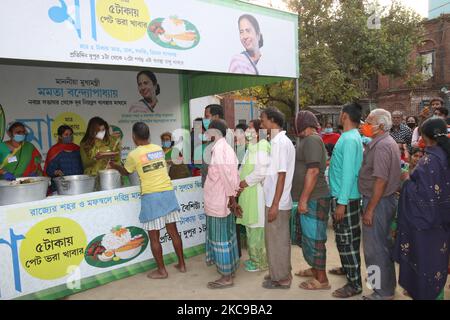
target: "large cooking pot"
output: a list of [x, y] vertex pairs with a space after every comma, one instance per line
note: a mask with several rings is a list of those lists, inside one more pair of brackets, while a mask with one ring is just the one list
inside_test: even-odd
[[10, 181], [0, 180], [0, 205], [6, 205], [41, 200], [46, 198], [47, 192], [50, 182], [50, 178], [46, 177], [25, 177], [23, 178], [19, 178], [14, 181]]
[[100, 188], [102, 190], [109, 190], [116, 189], [121, 187], [121, 177], [120, 172], [114, 169], [107, 169], [105, 170], [99, 170]]
[[70, 176], [58, 177], [53, 179], [56, 185], [58, 194], [61, 195], [76, 195], [86, 193], [94, 192], [95, 186], [95, 178], [87, 175], [74, 175]]
[[129, 177], [130, 185], [133, 186], [140, 186], [140, 179], [138, 174], [137, 171], [135, 171], [128, 176]]

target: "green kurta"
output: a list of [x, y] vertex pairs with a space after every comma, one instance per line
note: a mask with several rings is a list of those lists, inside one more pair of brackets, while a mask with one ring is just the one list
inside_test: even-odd
[[118, 164], [121, 160], [121, 156], [120, 154], [121, 150], [121, 146], [119, 142], [115, 148], [114, 147], [118, 138], [111, 136], [108, 143], [102, 140], [95, 139], [94, 145], [87, 150], [84, 143], [80, 143], [80, 152], [83, 166], [84, 170], [84, 174], [93, 176], [97, 176], [99, 171], [106, 169], [109, 159], [104, 159], [96, 160], [95, 157], [98, 152], [119, 152], [119, 154], [112, 160]]
[[[239, 204], [243, 210], [243, 217], [237, 219], [236, 223], [248, 226], [254, 224], [258, 222], [258, 205], [259, 201], [257, 188], [259, 184], [255, 184], [244, 189], [244, 191], [240, 194], [239, 199]], [[246, 159], [242, 166], [240, 177], [241, 181], [243, 180], [253, 172], [255, 168], [255, 164], [257, 163], [257, 156], [258, 152], [263, 152], [270, 153], [270, 143], [266, 140], [261, 140], [256, 144], [248, 144], [248, 154]]]

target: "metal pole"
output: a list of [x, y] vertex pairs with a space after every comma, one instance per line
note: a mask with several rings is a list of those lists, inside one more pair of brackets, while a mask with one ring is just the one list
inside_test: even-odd
[[[296, 117], [299, 111], [299, 80], [297, 77], [295, 80], [295, 108], [294, 123], [296, 118]], [[296, 147], [299, 143], [299, 137], [296, 137], [295, 141], [296, 143]], [[295, 124], [294, 125], [295, 127]]]
[[299, 111], [299, 80], [297, 77], [295, 80], [295, 116]]

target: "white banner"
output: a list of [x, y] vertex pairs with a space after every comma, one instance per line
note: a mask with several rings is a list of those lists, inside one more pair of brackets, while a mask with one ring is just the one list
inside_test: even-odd
[[231, 0], [43, 0], [36, 1], [22, 0], [2, 0], [0, 14], [0, 58], [70, 62], [96, 64], [142, 66], [175, 69], [267, 75], [271, 76], [298, 77], [298, 19], [296, 15]]
[[0, 65], [0, 140], [9, 139], [6, 135], [5, 131], [10, 123], [17, 121], [23, 122], [28, 130], [27, 140], [32, 142], [38, 149], [44, 157], [51, 146], [57, 142], [57, 130], [60, 125], [68, 123], [74, 130], [75, 143], [79, 144], [86, 131], [88, 122], [91, 117], [99, 116], [106, 120], [115, 132], [119, 132], [122, 136], [123, 155], [124, 159], [129, 151], [135, 148], [132, 138], [132, 126], [135, 122], [142, 121], [149, 125], [152, 143], [160, 144], [160, 134], [166, 131], [171, 131], [181, 128], [181, 101], [179, 81], [179, 75], [160, 73], [155, 74], [160, 88], [160, 93], [157, 97], [158, 102], [152, 112], [141, 100], [143, 96], [139, 95], [136, 77], [138, 72], [55, 68], [15, 66]]
[[[76, 288], [80, 280], [148, 260], [152, 258], [148, 236], [138, 219], [140, 208], [140, 191], [137, 186], [109, 191], [105, 191], [75, 196], [53, 197], [40, 201], [0, 207], [0, 299], [10, 299], [67, 284], [69, 289]], [[204, 212], [203, 195], [200, 177], [173, 181], [181, 212], [182, 220], [177, 225], [185, 250], [203, 244], [205, 240], [206, 222]], [[171, 240], [163, 228], [160, 239], [164, 255], [174, 251]]]

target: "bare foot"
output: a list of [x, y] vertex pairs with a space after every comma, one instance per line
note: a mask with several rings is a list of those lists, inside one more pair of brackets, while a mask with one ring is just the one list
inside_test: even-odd
[[186, 272], [186, 268], [185, 264], [177, 264], [173, 266], [179, 271], [179, 272], [184, 273]]
[[155, 270], [147, 274], [147, 277], [151, 279], [166, 279], [168, 277], [168, 273], [164, 270], [163, 271], [157, 270]]

